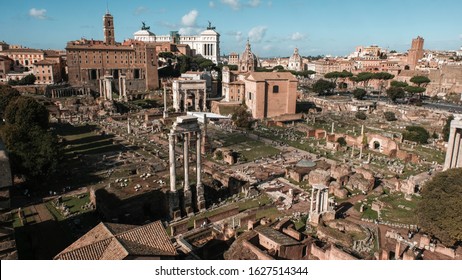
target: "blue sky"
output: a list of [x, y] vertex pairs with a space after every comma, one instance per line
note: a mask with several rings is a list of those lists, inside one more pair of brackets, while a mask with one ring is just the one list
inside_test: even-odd
[[0, 39], [12, 44], [18, 44], [35, 48], [64, 49], [67, 41], [85, 38], [102, 39], [102, 18], [108, 4], [109, 10], [114, 17], [116, 40], [121, 41], [132, 37], [134, 32], [140, 29], [141, 21], [145, 21], [156, 35], [167, 34], [172, 30], [193, 34], [205, 28], [209, 19], [221, 35], [221, 49], [224, 54], [234, 51], [241, 53], [248, 37], [255, 53], [260, 57], [281, 56], [289, 56], [295, 47], [299, 47], [301, 55], [315, 55], [320, 54], [345, 55], [353, 51], [356, 46], [373, 44], [401, 51], [409, 49], [411, 40], [419, 35], [425, 38], [425, 49], [439, 49], [452, 50], [459, 49], [462, 44], [462, 0], [385, 0], [379, 1], [345, 0], [208, 0], [201, 1], [183, 0], [80, 0], [76, 1], [54, 0], [14, 0], [1, 3], [2, 16], [0, 20]]

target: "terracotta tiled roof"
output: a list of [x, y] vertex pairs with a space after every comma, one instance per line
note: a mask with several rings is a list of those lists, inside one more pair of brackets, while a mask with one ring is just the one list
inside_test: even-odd
[[293, 75], [289, 72], [250, 72], [246, 78], [248, 80], [260, 81], [271, 80], [282, 80], [297, 81], [297, 80], [294, 75]]
[[139, 226], [119, 224], [101, 223], [87, 233], [56, 256], [55, 259], [64, 260], [120, 260], [125, 258], [130, 255], [133, 256], [176, 256], [176, 251], [161, 222], [157, 221], [146, 225]]

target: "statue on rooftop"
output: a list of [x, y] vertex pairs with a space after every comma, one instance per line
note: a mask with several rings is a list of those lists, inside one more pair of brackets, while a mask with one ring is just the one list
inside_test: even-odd
[[145, 22], [143, 21], [142, 20], [142, 25], [141, 30], [150, 30], [150, 26], [146, 26]]

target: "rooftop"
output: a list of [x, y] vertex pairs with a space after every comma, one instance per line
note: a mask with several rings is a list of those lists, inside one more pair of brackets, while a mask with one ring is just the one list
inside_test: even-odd
[[285, 246], [296, 245], [300, 243], [296, 240], [274, 229], [270, 227], [260, 226], [255, 229], [255, 231], [269, 239], [280, 245]]
[[56, 256], [54, 259], [65, 260], [120, 260], [124, 259], [128, 256], [149, 256], [155, 257], [162, 256], [175, 256], [177, 253], [161, 222], [157, 221], [146, 225], [140, 226], [122, 224], [102, 223], [99, 224]]
[[289, 72], [251, 72], [247, 77], [246, 79], [249, 80], [257, 81], [276, 80], [281, 80], [298, 81], [294, 75]]

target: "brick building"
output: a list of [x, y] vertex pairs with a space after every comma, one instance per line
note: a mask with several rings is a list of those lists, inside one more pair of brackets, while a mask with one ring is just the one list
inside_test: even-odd
[[42, 60], [35, 63], [34, 62], [33, 73], [36, 78], [35, 84], [39, 84], [43, 85], [48, 84], [54, 84], [59, 82], [62, 80], [60, 64], [55, 61], [51, 60]]
[[[156, 47], [154, 43], [131, 40], [124, 41], [123, 43], [117, 43], [115, 40], [114, 22], [111, 14], [106, 13], [103, 18], [104, 41], [88, 40], [84, 39], [68, 42], [66, 49], [67, 53], [68, 77], [71, 86], [91, 88], [92, 90], [99, 91], [100, 83], [104, 76], [110, 75], [115, 81], [123, 76], [126, 80], [125, 84], [127, 92], [148, 91], [157, 89], [159, 85], [157, 67], [157, 62]], [[119, 83], [114, 81], [113, 86], [117, 92]]]
[[258, 119], [270, 118], [282, 115], [286, 115], [295, 114], [295, 110], [297, 97], [297, 89], [298, 81], [291, 73], [285, 72], [251, 72], [245, 79], [245, 103], [252, 113], [253, 118]]
[[414, 70], [416, 67], [419, 60], [423, 58], [424, 54], [423, 47], [424, 43], [424, 39], [422, 37], [418, 36], [418, 37], [412, 40], [412, 43], [411, 48], [408, 53], [408, 62], [410, 70]]

